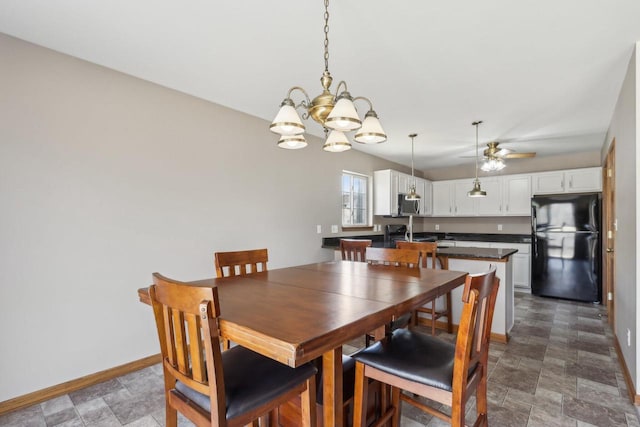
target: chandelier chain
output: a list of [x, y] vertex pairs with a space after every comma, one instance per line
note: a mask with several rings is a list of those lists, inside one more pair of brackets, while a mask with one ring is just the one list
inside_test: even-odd
[[325, 20], [324, 31], [325, 36], [324, 41], [324, 56], [325, 68], [325, 72], [328, 72], [328, 68], [329, 52], [328, 48], [329, 46], [328, 34], [329, 30], [329, 23], [328, 25], [329, 17], [328, 7], [329, 5], [329, 0], [325, 0], [324, 5], [325, 5], [324, 22]]

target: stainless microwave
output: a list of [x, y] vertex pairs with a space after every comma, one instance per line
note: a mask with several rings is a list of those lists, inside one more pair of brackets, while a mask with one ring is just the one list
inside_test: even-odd
[[406, 200], [406, 194], [402, 193], [398, 193], [398, 216], [417, 215], [420, 213], [420, 200]]

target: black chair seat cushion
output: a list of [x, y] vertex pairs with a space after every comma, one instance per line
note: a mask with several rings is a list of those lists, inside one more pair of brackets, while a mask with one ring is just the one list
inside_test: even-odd
[[[345, 402], [354, 396], [355, 374], [355, 361], [352, 357], [345, 355], [342, 356], [343, 376], [343, 402]], [[316, 400], [318, 404], [323, 405], [323, 381], [322, 358], [317, 359], [318, 374], [316, 378]]]
[[[317, 370], [313, 363], [308, 363], [297, 368], [292, 368], [240, 346], [236, 346], [222, 353], [226, 400], [226, 419], [229, 420], [254, 409], [267, 402], [281, 395], [316, 374]], [[177, 380], [175, 389], [204, 409], [210, 412], [210, 397], [194, 390]]]
[[[404, 329], [398, 329], [384, 340], [378, 342], [371, 346], [356, 353], [352, 357], [358, 361], [398, 377], [448, 391], [452, 391], [453, 371], [455, 352], [455, 345], [441, 339], [428, 335]], [[467, 374], [471, 376], [477, 365], [473, 365]]]

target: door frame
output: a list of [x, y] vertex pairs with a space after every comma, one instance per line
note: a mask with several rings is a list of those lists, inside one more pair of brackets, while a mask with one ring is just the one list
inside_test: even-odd
[[614, 304], [615, 288], [615, 246], [616, 230], [615, 223], [616, 219], [615, 210], [615, 139], [614, 137], [605, 158], [603, 172], [603, 225], [602, 240], [603, 278], [602, 276], [603, 295], [608, 315], [608, 322], [615, 331], [615, 308]]

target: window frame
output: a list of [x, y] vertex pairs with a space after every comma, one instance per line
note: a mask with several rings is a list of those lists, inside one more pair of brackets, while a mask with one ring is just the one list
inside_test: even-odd
[[[359, 230], [367, 228], [372, 229], [372, 223], [373, 219], [372, 214], [373, 201], [372, 190], [373, 189], [372, 176], [365, 174], [346, 170], [342, 170], [340, 182], [340, 198], [341, 196], [340, 211], [341, 225], [343, 230], [355, 229]], [[353, 223], [354, 213], [354, 199], [353, 182], [354, 178], [359, 179], [364, 179], [365, 183], [364, 189], [366, 189], [364, 207], [364, 222], [356, 224]], [[343, 184], [345, 176], [349, 176], [351, 187], [349, 190], [350, 200], [350, 214], [351, 222], [347, 223], [344, 222], [344, 214], [345, 208], [343, 200], [346, 192]]]

